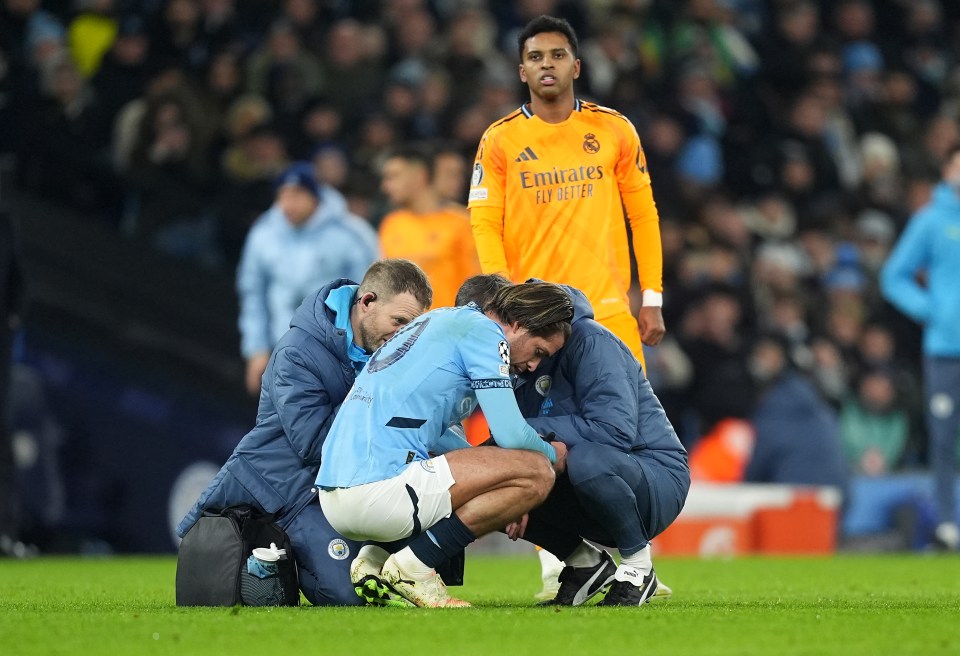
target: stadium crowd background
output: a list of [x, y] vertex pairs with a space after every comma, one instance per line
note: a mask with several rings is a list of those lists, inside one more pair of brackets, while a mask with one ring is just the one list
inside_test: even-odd
[[[213, 270], [233, 272], [247, 229], [272, 202], [274, 177], [295, 159], [311, 160], [321, 180], [343, 192], [352, 210], [376, 226], [388, 208], [379, 190], [379, 167], [391, 146], [422, 140], [462, 155], [461, 203], [471, 160], [484, 128], [526, 100], [516, 72], [516, 33], [532, 17], [544, 13], [566, 17], [579, 33], [584, 71], [577, 94], [615, 109], [634, 121], [643, 143], [661, 216], [667, 340], [648, 355], [651, 382], [688, 447], [726, 418], [750, 418], [762, 384], [749, 355], [757, 337], [774, 335], [840, 418], [840, 432], [851, 471], [869, 474], [926, 466], [919, 369], [920, 331], [879, 297], [876, 273], [910, 215], [927, 201], [948, 148], [960, 142], [960, 3], [931, 0], [597, 0], [582, 3], [557, 0], [2, 0], [0, 4], [0, 152], [11, 154], [17, 190], [62, 204], [93, 222]], [[880, 436], [874, 445], [859, 439], [865, 433]]]

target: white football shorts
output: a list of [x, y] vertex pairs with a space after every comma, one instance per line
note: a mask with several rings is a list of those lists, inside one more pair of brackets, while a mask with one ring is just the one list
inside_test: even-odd
[[455, 482], [445, 456], [439, 456], [428, 460], [419, 460], [411, 463], [398, 475], [392, 478], [347, 488], [319, 491], [321, 509], [333, 528], [348, 539], [388, 542], [418, 534], [453, 513], [449, 489]]

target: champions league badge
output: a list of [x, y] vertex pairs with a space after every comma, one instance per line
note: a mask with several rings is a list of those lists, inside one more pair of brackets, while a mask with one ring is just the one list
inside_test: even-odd
[[548, 375], [543, 375], [538, 378], [535, 383], [535, 389], [541, 396], [546, 397], [548, 394], [552, 385], [552, 377]]
[[505, 341], [501, 340], [498, 345], [498, 351], [500, 359], [506, 364], [509, 365], [510, 363], [510, 349], [508, 343]]
[[471, 186], [478, 186], [482, 182], [484, 174], [482, 163], [476, 162], [473, 168], [473, 171], [471, 179]]

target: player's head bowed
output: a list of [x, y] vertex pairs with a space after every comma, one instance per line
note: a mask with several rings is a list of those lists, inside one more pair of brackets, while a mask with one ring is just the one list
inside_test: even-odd
[[564, 341], [569, 337], [574, 310], [572, 300], [562, 287], [553, 283], [541, 282], [527, 282], [500, 289], [487, 306], [487, 310], [494, 313], [505, 324], [517, 323], [520, 328], [526, 329], [531, 336], [547, 338], [559, 334], [563, 336]]

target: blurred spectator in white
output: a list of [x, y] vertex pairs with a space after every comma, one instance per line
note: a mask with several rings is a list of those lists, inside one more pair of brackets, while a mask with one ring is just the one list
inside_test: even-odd
[[303, 298], [323, 285], [340, 277], [359, 281], [371, 263], [379, 257], [376, 233], [365, 220], [347, 212], [342, 198], [335, 191], [322, 190], [309, 163], [296, 161], [277, 178], [275, 204], [257, 220], [246, 239], [237, 273], [237, 287], [240, 303], [239, 323], [242, 353], [247, 363], [245, 383], [249, 393], [254, 396], [260, 392], [260, 381], [275, 343], [287, 331], [289, 322]]
[[752, 203], [741, 205], [739, 209], [745, 224], [752, 234], [764, 241], [788, 240], [796, 235], [797, 223], [793, 206], [780, 195], [775, 193], [767, 193]]
[[905, 212], [904, 201], [904, 184], [901, 176], [900, 157], [897, 146], [893, 140], [882, 134], [875, 132], [868, 132], [860, 138], [860, 153], [863, 166], [863, 175], [857, 198], [862, 205], [880, 209], [895, 215], [901, 215]]

